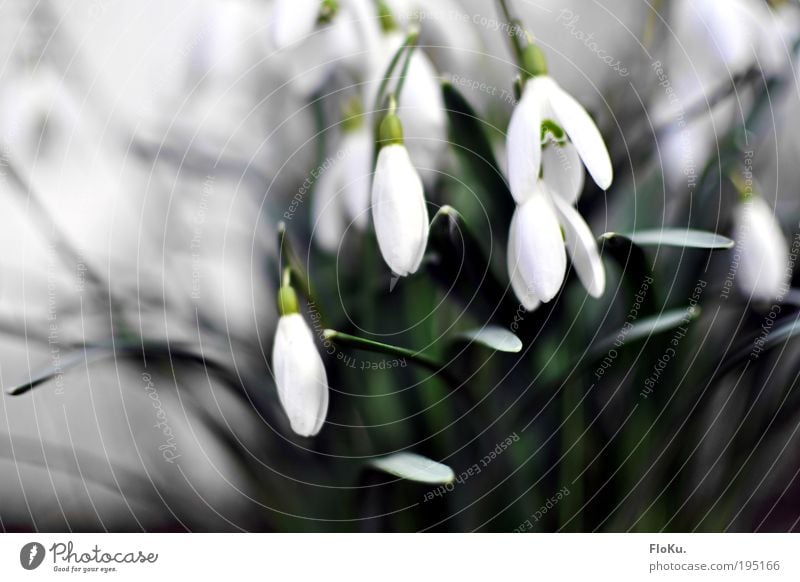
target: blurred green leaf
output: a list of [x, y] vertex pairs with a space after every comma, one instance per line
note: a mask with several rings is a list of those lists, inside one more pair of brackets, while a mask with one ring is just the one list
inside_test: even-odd
[[503, 297], [509, 292], [508, 287], [500, 283], [493, 273], [490, 262], [460, 213], [450, 206], [443, 206], [432, 220], [429, 238], [429, 249], [436, 255], [426, 265], [433, 278], [466, 307], [473, 308], [480, 320], [487, 321], [502, 315], [501, 310]]
[[459, 91], [451, 83], [444, 83], [442, 89], [449, 122], [449, 141], [459, 162], [461, 173], [460, 179], [471, 187], [488, 215], [500, 223], [509, 223], [515, 207], [509, 188], [495, 156], [493, 148], [485, 130], [486, 123], [475, 111]]
[[691, 321], [697, 319], [700, 313], [700, 308], [696, 306], [689, 306], [665, 311], [657, 315], [641, 319], [628, 327], [624, 327], [611, 336], [605, 338], [598, 343], [595, 352], [602, 352], [613, 346], [617, 339], [622, 335], [626, 344], [650, 337], [677, 327], [687, 319]]
[[369, 460], [369, 465], [373, 468], [401, 478], [422, 483], [439, 484], [444, 484], [452, 482], [455, 476], [451, 468], [447, 466], [417, 454], [408, 452], [400, 452]]
[[494, 325], [488, 325], [464, 332], [455, 337], [454, 340], [464, 340], [480, 344], [491, 349], [498, 351], [512, 353], [516, 353], [521, 351], [523, 344], [519, 337], [510, 331], [502, 327]]
[[631, 233], [619, 233], [611, 232], [603, 234], [600, 238], [608, 240], [617, 237], [624, 237], [639, 246], [666, 246], [682, 248], [709, 249], [707, 250], [730, 249], [735, 245], [734, 241], [726, 237], [711, 232], [688, 229], [674, 228], [644, 230]]

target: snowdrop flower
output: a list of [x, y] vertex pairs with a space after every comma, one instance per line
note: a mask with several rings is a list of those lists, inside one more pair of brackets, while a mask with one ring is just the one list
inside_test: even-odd
[[580, 104], [547, 75], [543, 56], [536, 45], [530, 44], [525, 51], [526, 68], [534, 75], [525, 82], [521, 98], [514, 111], [508, 128], [507, 147], [509, 181], [512, 194], [518, 203], [523, 203], [535, 187], [541, 171], [543, 133], [548, 132], [563, 141], [566, 134], [592, 177], [600, 188], [606, 189], [611, 185], [613, 174], [610, 158], [602, 137], [592, 119]]
[[734, 237], [737, 243], [738, 269], [737, 283], [743, 293], [756, 300], [773, 300], [785, 293], [788, 279], [790, 274], [787, 269], [788, 257], [788, 246], [785, 238], [771, 208], [760, 196], [747, 195], [734, 211]]
[[568, 253], [580, 281], [593, 297], [601, 296], [605, 288], [605, 273], [594, 236], [580, 214], [571, 204], [578, 194], [575, 190], [553, 190], [566, 181], [562, 176], [551, 180], [539, 180], [530, 195], [515, 211], [510, 229], [507, 258], [509, 274], [514, 292], [527, 311], [535, 310], [540, 303], [549, 301], [556, 295], [562, 284], [566, 271], [566, 259]]
[[312, 209], [314, 219], [315, 239], [323, 250], [335, 252], [349, 224], [362, 231], [367, 227], [368, 219], [373, 153], [373, 136], [365, 122], [361, 108], [351, 105], [342, 124], [343, 135], [339, 148], [329, 167], [322, 174], [317, 183]]
[[271, 21], [269, 25], [269, 32], [274, 46], [278, 49], [282, 49], [296, 42], [300, 41], [311, 34], [320, 18], [330, 18], [335, 10], [335, 3], [328, 0], [275, 0]]
[[372, 213], [378, 242], [384, 260], [396, 275], [405, 276], [417, 272], [426, 247], [429, 231], [429, 222], [422, 182], [403, 143], [402, 125], [396, 114], [392, 112], [385, 117], [380, 126], [381, 148], [378, 155], [372, 190]]
[[284, 284], [279, 291], [279, 310], [281, 315], [278, 322], [272, 356], [275, 378], [279, 399], [289, 419], [292, 430], [299, 435], [307, 437], [316, 435], [321, 430], [327, 414], [329, 398], [329, 390], [325, 368], [310, 328], [298, 311], [296, 294], [290, 286]]

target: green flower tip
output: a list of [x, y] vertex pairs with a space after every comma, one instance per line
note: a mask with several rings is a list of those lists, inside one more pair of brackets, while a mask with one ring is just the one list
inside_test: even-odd
[[390, 113], [384, 117], [380, 125], [379, 132], [379, 143], [380, 147], [396, 144], [403, 144], [403, 135], [402, 124], [398, 116], [394, 113]]
[[346, 132], [351, 132], [360, 129], [364, 124], [364, 111], [361, 102], [357, 97], [352, 97], [344, 107], [342, 113], [342, 129]]
[[379, 0], [378, 5], [378, 17], [382, 31], [387, 34], [398, 29], [397, 23], [388, 5], [385, 1]]
[[284, 284], [279, 290], [278, 295], [278, 310], [280, 315], [282, 316], [299, 313], [297, 294], [292, 287]]
[[522, 66], [526, 74], [531, 77], [543, 75], [547, 75], [547, 67], [545, 55], [536, 44], [530, 43], [524, 50], [522, 56]]
[[322, 0], [321, 3], [319, 16], [318, 20], [320, 24], [325, 24], [330, 23], [339, 10], [339, 3], [335, 0]]

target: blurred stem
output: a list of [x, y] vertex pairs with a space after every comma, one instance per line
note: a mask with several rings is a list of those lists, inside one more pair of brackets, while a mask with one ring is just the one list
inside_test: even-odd
[[642, 36], [642, 44], [649, 49], [652, 45], [655, 35], [658, 13], [660, 10], [664, 0], [653, 0], [651, 3], [650, 10], [646, 17], [645, 24]]
[[[402, 46], [397, 51], [390, 62], [379, 87], [373, 109], [374, 111], [378, 111], [383, 107], [385, 94], [393, 73], [402, 56], [407, 49], [416, 45], [419, 34], [419, 29], [415, 27], [407, 35]], [[409, 56], [404, 66], [403, 75], [400, 80], [396, 91], [395, 92], [398, 96], [408, 67]]]
[[399, 100], [407, 77], [413, 53], [417, 47], [419, 32], [417, 28], [408, 35], [405, 46], [406, 46], [405, 59], [399, 80], [398, 81], [394, 94], [395, 98]]
[[509, 26], [509, 36], [511, 47], [518, 65], [523, 65], [523, 47], [520, 41], [523, 31], [521, 21], [512, 14], [508, 4], [508, 0], [498, 0], [504, 18]]
[[287, 236], [286, 225], [282, 220], [278, 225], [278, 238], [279, 254], [281, 263], [280, 268], [282, 284], [287, 284], [286, 277], [290, 277], [298, 291], [311, 303], [319, 307], [313, 297], [308, 280], [300, 266], [299, 262], [294, 252], [290, 241]]
[[367, 351], [406, 358], [440, 376], [453, 388], [459, 387], [462, 383], [450, 373], [442, 363], [435, 359], [420, 352], [351, 335], [327, 328], [324, 332], [324, 338], [335, 343]]

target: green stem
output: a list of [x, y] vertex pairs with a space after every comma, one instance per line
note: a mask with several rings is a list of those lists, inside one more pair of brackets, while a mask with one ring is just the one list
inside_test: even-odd
[[[376, 97], [373, 110], [377, 111], [382, 108], [387, 87], [392, 78], [392, 75], [403, 54], [408, 47], [415, 46], [419, 35], [419, 30], [415, 28], [408, 33], [403, 44], [395, 54], [390, 62], [384, 77], [381, 82]], [[404, 66], [403, 78], [408, 67]], [[402, 83], [402, 77], [400, 82]]]
[[[279, 254], [281, 263], [280, 267], [282, 284], [288, 284], [287, 277], [290, 277], [298, 291], [310, 302], [316, 304], [311, 292], [309, 282], [301, 268], [293, 249], [290, 241], [286, 235], [286, 225], [282, 220], [278, 225], [278, 240]], [[287, 276], [287, 270], [291, 272]]]
[[414, 29], [408, 36], [406, 42], [406, 56], [394, 94], [395, 98], [399, 100], [403, 89], [410, 65], [411, 59], [414, 51], [417, 47], [417, 44], [419, 33], [418, 29]]
[[518, 64], [521, 67], [523, 63], [523, 48], [520, 39], [521, 34], [523, 31], [519, 19], [513, 16], [508, 5], [508, 0], [498, 0], [503, 15], [509, 26], [509, 36], [513, 52]]
[[439, 375], [453, 388], [459, 387], [462, 383], [449, 372], [441, 362], [423, 353], [408, 349], [351, 335], [331, 329], [327, 329], [323, 331], [325, 339], [335, 343], [367, 351], [406, 358], [419, 365]]

